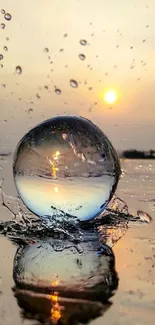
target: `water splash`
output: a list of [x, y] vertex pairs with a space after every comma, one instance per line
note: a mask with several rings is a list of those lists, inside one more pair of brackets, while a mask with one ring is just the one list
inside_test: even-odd
[[98, 217], [94, 220], [88, 223], [84, 223], [80, 224], [70, 220], [70, 218], [68, 222], [68, 216], [61, 210], [54, 215], [52, 219], [47, 217], [46, 219], [41, 219], [31, 213], [24, 205], [19, 197], [16, 198], [8, 196], [3, 192], [3, 179], [1, 180], [0, 189], [1, 205], [8, 211], [12, 217], [10, 220], [4, 221], [0, 221], [0, 233], [15, 241], [25, 242], [29, 243], [37, 240], [42, 238], [49, 237], [56, 238], [59, 236], [62, 238], [68, 238], [73, 241], [81, 242], [85, 237], [85, 232], [88, 228], [87, 239], [89, 239], [89, 231], [91, 230], [98, 231], [100, 239], [102, 243], [108, 243], [108, 245], [112, 247], [125, 233], [128, 227], [128, 223], [130, 219], [136, 219], [129, 215], [127, 205], [120, 199], [115, 195], [108, 208]]

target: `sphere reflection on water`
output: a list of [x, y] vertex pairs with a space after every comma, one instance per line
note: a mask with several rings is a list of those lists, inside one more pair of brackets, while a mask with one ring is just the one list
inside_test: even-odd
[[22, 309], [26, 319], [31, 312], [31, 318], [39, 319], [42, 323], [51, 324], [58, 322], [58, 324], [78, 324], [78, 321], [85, 322], [102, 314], [107, 309], [104, 304], [114, 293], [118, 285], [118, 278], [115, 269], [115, 260], [112, 250], [104, 244], [101, 248], [98, 241], [94, 235], [94, 240], [83, 242], [76, 244], [67, 240], [62, 241], [58, 239], [47, 238], [31, 245], [27, 245], [18, 249], [14, 261], [13, 277], [16, 285], [14, 291], [19, 305]]
[[15, 182], [18, 192], [26, 206], [34, 213], [42, 218], [51, 217], [59, 211], [63, 211], [66, 214], [75, 218], [75, 220], [86, 221], [92, 219], [103, 211], [114, 193], [117, 185], [120, 174], [120, 166], [118, 157], [116, 152], [108, 139], [100, 129], [94, 124], [85, 118], [70, 116], [59, 116], [50, 119], [42, 123], [31, 130], [23, 137], [18, 146], [14, 158], [14, 165], [13, 169]]

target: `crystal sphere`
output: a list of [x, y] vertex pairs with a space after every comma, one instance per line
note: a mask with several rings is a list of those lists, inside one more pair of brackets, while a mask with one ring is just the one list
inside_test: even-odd
[[61, 212], [68, 218], [74, 218], [79, 221], [87, 221], [92, 219], [99, 215], [105, 208], [112, 197], [116, 189], [120, 174], [120, 165], [118, 156], [110, 141], [100, 128], [86, 118], [73, 116], [57, 116], [43, 122], [32, 129], [22, 138], [18, 145], [14, 156], [13, 169], [15, 184], [19, 195], [28, 209], [41, 218], [51, 218]]

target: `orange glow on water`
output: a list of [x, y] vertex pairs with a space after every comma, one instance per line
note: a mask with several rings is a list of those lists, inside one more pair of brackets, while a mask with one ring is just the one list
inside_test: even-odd
[[[51, 308], [51, 318], [50, 316], [52, 323], [57, 324], [58, 321], [61, 317], [61, 312], [62, 306], [60, 306], [59, 301], [59, 293], [56, 291], [54, 291], [50, 296], [49, 294], [49, 298], [51, 302], [52, 307]], [[52, 286], [57, 287], [57, 286], [59, 282], [60, 281], [56, 280], [52, 282]]]
[[54, 292], [53, 294], [49, 296], [49, 298], [51, 301], [52, 306], [51, 311], [51, 319], [54, 324], [57, 324], [58, 321], [61, 317], [61, 307], [58, 301], [58, 292]]

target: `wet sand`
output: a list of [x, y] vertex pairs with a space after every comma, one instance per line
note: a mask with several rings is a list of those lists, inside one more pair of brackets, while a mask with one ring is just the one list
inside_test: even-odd
[[[117, 292], [110, 300], [112, 304], [102, 316], [92, 321], [91, 324], [96, 325], [106, 324], [115, 325], [119, 325], [123, 324], [130, 325], [143, 325], [145, 324], [154, 325], [155, 321], [155, 267], [155, 212], [153, 208], [153, 204], [155, 184], [155, 162], [151, 161], [127, 161], [122, 163], [122, 168], [128, 173], [121, 179], [117, 193], [119, 197], [125, 200], [129, 207], [129, 212], [134, 214], [138, 210], [142, 210], [150, 214], [153, 219], [150, 224], [144, 224], [140, 225], [132, 224], [125, 234], [117, 243], [113, 248], [116, 260], [116, 268], [119, 278], [119, 286]], [[10, 242], [6, 237], [0, 236], [0, 274], [1, 278], [0, 287], [1, 292], [0, 297], [0, 324], [10, 325], [11, 324], [21, 325], [23, 322], [20, 315], [20, 309], [14, 296], [12, 290], [14, 284], [12, 276], [12, 272], [13, 260], [17, 247]], [[5, 194], [14, 196], [15, 191], [11, 174], [11, 161], [3, 162], [4, 172], [1, 169], [1, 178], [3, 175], [5, 180], [4, 185]], [[0, 220], [6, 220], [11, 218], [10, 214], [2, 205], [0, 208]], [[37, 322], [32, 320], [24, 320], [24, 324], [37, 324]]]

